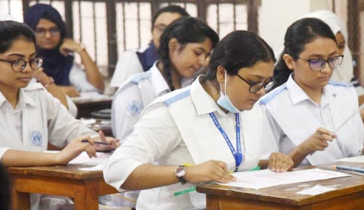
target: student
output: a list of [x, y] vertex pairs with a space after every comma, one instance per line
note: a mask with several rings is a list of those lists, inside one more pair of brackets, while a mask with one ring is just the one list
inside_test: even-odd
[[[79, 96], [79, 92], [87, 92], [94, 91], [103, 92], [104, 88], [103, 78], [96, 65], [92, 60], [87, 52], [85, 47], [80, 43], [76, 43], [73, 39], [67, 38], [65, 25], [61, 18], [60, 14], [54, 8], [49, 5], [41, 4], [36, 4], [36, 5], [29, 7], [24, 18], [24, 22], [35, 31], [39, 56], [44, 58], [43, 68], [45, 73], [52, 78], [57, 85], [59, 85], [63, 92], [72, 97]], [[73, 53], [77, 53], [80, 55], [82, 63], [85, 69], [84, 71], [79, 64], [74, 63], [74, 58]]]
[[358, 109], [358, 100], [355, 90], [349, 83], [329, 82], [331, 75], [342, 62], [343, 56], [339, 54], [335, 36], [328, 25], [319, 19], [311, 18], [304, 18], [293, 23], [287, 30], [284, 44], [285, 48], [275, 68], [276, 77], [290, 73], [288, 81], [264, 97], [260, 102], [265, 118], [263, 129], [263, 138], [265, 142], [262, 146], [262, 158], [266, 157], [273, 152], [280, 151], [288, 155], [293, 159], [295, 167], [301, 165], [315, 165], [332, 162], [341, 158], [361, 155], [363, 147], [363, 125], [358, 112], [351, 119], [341, 127], [342, 123]]
[[10, 182], [7, 171], [6, 170], [4, 166], [0, 163], [0, 187], [1, 185], [0, 194], [0, 209], [5, 210], [9, 210], [10, 208], [11, 201], [10, 188]]
[[[34, 76], [34, 80], [30, 82], [35, 82], [37, 81], [41, 83], [54, 97], [59, 99], [62, 104], [67, 108], [68, 108], [69, 112], [75, 117], [77, 116], [77, 108], [76, 106], [70, 98], [60, 90], [60, 89], [49, 76], [44, 73], [42, 68], [38, 69], [40, 70], [37, 70]], [[16, 21], [15, 18], [8, 14], [2, 13], [0, 13], [0, 21], [4, 21], [11, 20]]]
[[[90, 157], [95, 157], [95, 149], [100, 150], [104, 149], [108, 150], [116, 148], [118, 145], [117, 140], [110, 138], [107, 139], [100, 133], [100, 140], [109, 142], [110, 146], [101, 146], [93, 143], [98, 137], [92, 138], [90, 137], [98, 134], [89, 129], [79, 121], [72, 117], [63, 105], [49, 93], [45, 89], [41, 84], [37, 83], [29, 84], [36, 70], [42, 67], [42, 60], [36, 52], [35, 43], [35, 36], [32, 30], [24, 24], [12, 21], [0, 21], [0, 119], [0, 162], [6, 166], [37, 166], [65, 164], [77, 156], [83, 151], [87, 152]], [[31, 201], [32, 209], [54, 209], [58, 206], [44, 206], [43, 199], [48, 200], [50, 196], [31, 194]], [[42, 153], [47, 149], [48, 143], [63, 149], [58, 153]], [[66, 204], [72, 201], [66, 198], [59, 197], [50, 203]], [[87, 139], [90, 143], [82, 143], [83, 139]]]
[[110, 87], [118, 88], [131, 76], [135, 74], [147, 71], [150, 69], [158, 58], [157, 50], [159, 46], [159, 41], [160, 37], [167, 26], [175, 20], [181, 17], [188, 16], [190, 15], [181, 7], [176, 5], [169, 5], [157, 11], [157, 13], [153, 16], [152, 21], [152, 40], [147, 48], [142, 48], [135, 52], [130, 50], [124, 52], [117, 63], [110, 85]]
[[140, 112], [156, 98], [176, 89], [184, 87], [191, 84], [194, 75], [205, 63], [206, 58], [210, 55], [211, 50], [215, 46], [219, 39], [217, 33], [207, 25], [198, 19], [190, 17], [182, 17], [174, 22], [166, 28], [161, 37], [158, 52], [160, 60], [158, 60], [148, 72], [144, 72], [133, 76], [118, 90], [114, 97], [112, 105], [112, 129], [115, 137], [119, 138], [123, 143], [126, 137], [132, 133], [134, 126], [140, 117]]
[[[104, 177], [107, 183], [119, 190], [129, 190], [150, 189], [141, 191], [137, 204], [137, 209], [191, 209], [206, 208], [205, 195], [193, 192], [174, 197], [173, 193], [187, 189], [201, 182], [209, 181], [228, 182], [233, 181], [234, 177], [228, 172], [235, 171], [245, 171], [255, 167], [259, 164], [267, 166], [267, 161], [259, 161], [261, 138], [260, 126], [262, 122], [261, 113], [258, 107], [253, 105], [265, 93], [264, 89], [271, 86], [271, 78], [273, 74], [274, 54], [270, 47], [254, 33], [245, 31], [234, 31], [221, 40], [214, 49], [206, 75], [199, 76], [191, 86], [178, 90], [163, 96], [156, 100], [144, 110], [141, 118], [136, 125], [133, 133], [129, 136], [124, 144], [114, 152], [104, 169]], [[270, 156], [269, 167], [274, 171], [285, 171], [292, 165], [292, 161], [286, 156], [280, 153], [275, 153]], [[183, 164], [192, 164], [187, 166]]]

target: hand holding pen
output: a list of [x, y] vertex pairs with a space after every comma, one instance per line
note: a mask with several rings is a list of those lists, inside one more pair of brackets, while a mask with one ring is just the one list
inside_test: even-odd
[[302, 143], [299, 145], [300, 149], [300, 152], [305, 155], [312, 154], [316, 151], [322, 151], [324, 150], [329, 146], [328, 141], [332, 142], [334, 138], [338, 137], [330, 131], [324, 128], [321, 128], [321, 127], [317, 129], [314, 134], [313, 134], [307, 139]]
[[224, 183], [229, 182], [237, 180], [236, 179], [228, 170], [227, 166], [225, 162], [219, 161], [210, 160], [196, 165], [187, 166], [186, 180], [191, 183], [197, 183], [209, 181], [214, 181]]
[[[116, 139], [112, 137], [105, 137], [104, 133], [101, 131], [98, 132], [99, 136], [92, 139], [92, 143], [95, 149], [98, 151], [107, 151], [114, 150], [118, 147], [120, 146], [119, 139]], [[87, 143], [87, 142], [91, 143], [88, 139], [83, 139], [82, 142]]]

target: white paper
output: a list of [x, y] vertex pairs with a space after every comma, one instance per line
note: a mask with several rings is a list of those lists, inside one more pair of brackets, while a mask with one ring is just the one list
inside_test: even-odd
[[73, 102], [77, 103], [78, 102], [94, 101], [103, 100], [111, 100], [112, 98], [111, 96], [107, 96], [96, 92], [82, 92], [79, 97], [73, 97], [71, 98]]
[[297, 193], [297, 194], [308, 195], [316, 195], [324, 193], [330, 191], [336, 190], [338, 188], [329, 187], [318, 185], [315, 186], [298, 192]]
[[343, 173], [334, 171], [326, 170], [316, 168], [314, 169], [302, 170], [290, 172], [283, 172], [279, 173], [273, 172], [270, 169], [255, 171], [240, 172], [231, 174], [237, 178], [237, 181], [228, 183], [218, 183], [224, 185], [238, 187], [257, 189], [260, 189], [275, 186], [286, 184], [306, 182], [336, 178], [350, 176], [350, 175]]
[[357, 156], [355, 157], [345, 158], [336, 160], [336, 161], [351, 162], [364, 163], [364, 156]]
[[89, 158], [89, 157], [86, 152], [82, 152], [81, 154], [74, 159], [69, 162], [68, 164], [75, 165], [86, 165], [95, 166], [99, 164], [100, 163], [105, 162], [108, 160], [112, 153], [109, 153], [97, 152], [97, 157], [95, 158]]

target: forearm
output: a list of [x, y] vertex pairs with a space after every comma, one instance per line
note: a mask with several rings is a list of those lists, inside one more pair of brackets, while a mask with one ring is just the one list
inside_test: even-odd
[[1, 160], [1, 163], [6, 166], [41, 166], [54, 165], [59, 164], [57, 160], [57, 156], [56, 153], [51, 153], [29, 152], [16, 150], [12, 150], [10, 149], [5, 152]]
[[294, 163], [293, 168], [294, 166], [294, 168], [299, 166], [304, 159], [305, 159], [308, 154], [309, 153], [307, 153], [303, 151], [302, 150], [300, 146], [295, 147], [288, 155], [293, 161]]
[[105, 90], [104, 89], [104, 83], [103, 78], [99, 71], [97, 66], [93, 61], [85, 49], [79, 52], [82, 62], [83, 66], [85, 67], [85, 71], [87, 76], [87, 80], [93, 85], [101, 91]]
[[160, 166], [148, 164], [144, 164], [137, 167], [128, 177], [121, 187], [122, 189], [131, 190], [137, 190], [146, 189], [164, 186], [174, 184], [180, 182], [175, 175], [176, 166]]

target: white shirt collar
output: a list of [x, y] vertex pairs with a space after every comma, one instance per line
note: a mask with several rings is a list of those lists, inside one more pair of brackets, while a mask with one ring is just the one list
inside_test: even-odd
[[191, 88], [191, 97], [194, 104], [196, 108], [197, 112], [198, 115], [202, 115], [211, 113], [216, 111], [221, 115], [226, 115], [219, 107], [211, 96], [205, 91], [200, 82], [200, 76], [198, 76], [196, 80], [192, 83]]
[[[291, 74], [286, 84], [287, 88], [288, 91], [293, 104], [294, 105], [295, 105], [300, 102], [307, 100], [314, 102], [311, 99], [298, 84], [294, 81], [293, 76], [293, 74]], [[321, 100], [321, 105], [322, 107], [326, 105], [334, 98], [336, 94], [335, 93], [334, 94], [332, 88], [331, 90], [327, 84], [323, 89], [323, 92]]]
[[[18, 108], [22, 110], [28, 104], [32, 106], [36, 106], [36, 104], [33, 99], [28, 96], [27, 95], [22, 88], [20, 89], [19, 90], [19, 99], [17, 105]], [[7, 100], [1, 91], [0, 92], [0, 106], [2, 106]]]
[[156, 96], [160, 96], [163, 93], [167, 91], [168, 92], [170, 91], [169, 87], [163, 76], [160, 71], [157, 67], [157, 62], [159, 61], [157, 61], [153, 64], [152, 68], [148, 71], [151, 73], [151, 79], [153, 86], [153, 90]]

